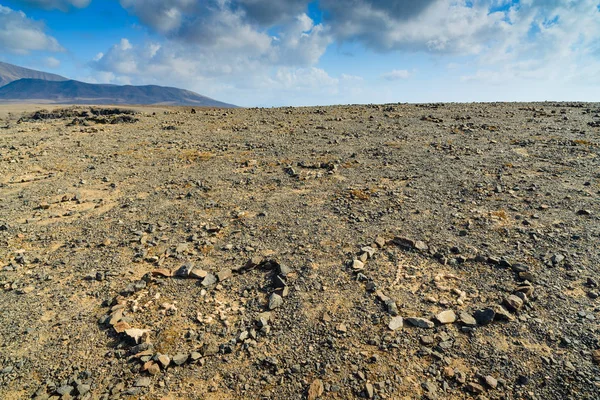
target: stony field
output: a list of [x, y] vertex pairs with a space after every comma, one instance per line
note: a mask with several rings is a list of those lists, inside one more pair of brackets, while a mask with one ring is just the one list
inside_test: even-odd
[[0, 399], [469, 399], [600, 399], [600, 104], [579, 103], [491, 104], [405, 104], [268, 109], [114, 108], [66, 107], [49, 111], [11, 110], [0, 115]]

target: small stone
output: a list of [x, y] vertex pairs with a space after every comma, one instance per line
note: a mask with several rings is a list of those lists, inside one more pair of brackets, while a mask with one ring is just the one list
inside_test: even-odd
[[279, 307], [283, 304], [283, 299], [279, 294], [273, 293], [272, 293], [269, 299], [269, 301], [268, 306], [269, 310], [273, 310]]
[[515, 312], [522, 308], [523, 304], [523, 301], [519, 296], [515, 295], [511, 295], [504, 300], [504, 304], [506, 305], [509, 310]]
[[91, 390], [91, 386], [87, 384], [79, 384], [77, 387], [77, 391], [80, 396], [84, 396], [85, 395]]
[[501, 321], [513, 321], [515, 318], [508, 310], [501, 305], [494, 305], [493, 309], [495, 313], [494, 320]]
[[455, 322], [457, 318], [455, 312], [452, 310], [447, 310], [440, 313], [436, 316], [436, 319], [442, 324], [450, 324]]
[[368, 258], [369, 259], [373, 258], [373, 257], [375, 253], [375, 249], [369, 246], [364, 246], [366, 247], [361, 248], [361, 252], [366, 253]]
[[375, 245], [380, 248], [380, 249], [385, 247], [386, 243], [385, 239], [382, 237], [377, 237], [374, 242]]
[[209, 287], [214, 285], [217, 283], [217, 279], [214, 275], [210, 274], [207, 274], [205, 278], [202, 280], [201, 285], [204, 287]]
[[493, 377], [488, 375], [488, 376], [485, 377], [485, 381], [486, 383], [490, 388], [495, 389], [498, 385], [498, 380]]
[[345, 324], [343, 323], [341, 323], [337, 325], [336, 330], [340, 333], [345, 333], [347, 332], [347, 328]]
[[179, 366], [184, 364], [188, 359], [190, 357], [186, 354], [180, 353], [176, 355], [175, 355], [172, 360], [174, 364]]
[[374, 396], [374, 388], [372, 384], [370, 383], [366, 383], [365, 386], [365, 392], [367, 396], [367, 398], [372, 399]]
[[425, 242], [421, 241], [416, 241], [414, 244], [414, 248], [419, 251], [424, 252], [426, 252], [429, 248], [427, 244]]
[[259, 314], [257, 321], [259, 325], [259, 327], [263, 327], [268, 326], [271, 319], [271, 313], [269, 312], [264, 312]]
[[202, 269], [196, 268], [195, 268], [190, 272], [189, 276], [190, 278], [202, 280], [206, 278], [208, 274], [208, 272]]
[[433, 336], [425, 335], [427, 336], [422, 336], [421, 335], [420, 340], [423, 345], [430, 346], [434, 344], [434, 338]]
[[56, 393], [62, 396], [67, 396], [72, 394], [75, 388], [69, 385], [63, 385], [56, 389]]
[[583, 209], [577, 211], [577, 215], [584, 216], [588, 216], [592, 214], [591, 210]]
[[564, 261], [565, 257], [561, 254], [554, 254], [551, 258], [551, 262], [555, 265], [557, 265]]
[[160, 368], [158, 364], [152, 361], [149, 361], [145, 363], [143, 367], [143, 370], [148, 371], [149, 374], [152, 375], [156, 375], [160, 373]]
[[470, 383], [465, 387], [466, 389], [466, 390], [474, 394], [480, 394], [484, 392], [484, 388], [480, 385], [476, 383]]
[[232, 275], [232, 270], [230, 269], [222, 269], [217, 275], [219, 282], [221, 282], [225, 280], [230, 278]]
[[354, 260], [352, 263], [352, 266], [353, 270], [357, 271], [365, 269], [364, 268], [364, 264], [362, 261], [358, 260]]
[[147, 377], [142, 377], [138, 379], [137, 379], [134, 384], [134, 387], [149, 387], [151, 384], [151, 379]]
[[435, 327], [435, 324], [431, 321], [430, 320], [425, 318], [409, 317], [410, 318], [406, 318], [406, 321], [412, 325], [416, 327], [427, 329], [431, 329]]
[[388, 298], [385, 302], [386, 307], [389, 314], [393, 316], [397, 316], [399, 312], [398, 309], [396, 302], [393, 300]]
[[159, 362], [162, 366], [163, 368], [167, 368], [169, 365], [171, 361], [169, 356], [167, 355], [162, 354], [157, 357], [157, 358]]
[[477, 325], [477, 322], [473, 316], [468, 313], [462, 311], [459, 315], [459, 322], [466, 326], [470, 326], [473, 327]]
[[188, 278], [190, 274], [194, 268], [191, 264], [184, 264], [178, 269], [176, 271], [174, 275], [177, 277], [184, 278]]
[[202, 356], [199, 352], [198, 352], [195, 351], [190, 353], [190, 360], [193, 362], [195, 362], [199, 360]]
[[324, 387], [323, 382], [319, 379], [315, 379], [311, 384], [308, 390], [308, 400], [315, 400], [322, 396], [324, 392]]
[[403, 318], [399, 316], [394, 316], [390, 321], [388, 326], [390, 330], [395, 331], [398, 329], [403, 327]]
[[473, 316], [479, 325], [486, 325], [490, 323], [494, 320], [495, 312], [493, 309], [489, 308], [479, 310], [475, 311]]
[[599, 364], [600, 364], [600, 350], [596, 350], [592, 352], [592, 359], [594, 363]]

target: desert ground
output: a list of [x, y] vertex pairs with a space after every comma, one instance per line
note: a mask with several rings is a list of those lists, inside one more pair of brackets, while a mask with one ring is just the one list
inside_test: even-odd
[[471, 399], [600, 399], [600, 103], [549, 103], [401, 104], [265, 109], [128, 108], [0, 105], [0, 399]]

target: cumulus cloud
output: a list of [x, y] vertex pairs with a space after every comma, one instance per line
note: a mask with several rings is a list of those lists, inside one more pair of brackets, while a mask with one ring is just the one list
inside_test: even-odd
[[68, 7], [85, 8], [90, 4], [91, 0], [20, 0], [19, 2], [29, 5], [39, 7], [46, 9], [58, 9], [62, 11], [66, 11], [70, 8]]
[[395, 81], [400, 80], [407, 79], [412, 75], [410, 71], [406, 70], [392, 70], [392, 71], [385, 73], [384, 73], [379, 76], [383, 79], [390, 81]]
[[24, 12], [13, 10], [7, 7], [0, 5], [0, 49], [12, 53], [26, 54], [31, 51], [42, 50], [55, 52], [64, 51], [56, 39], [48, 35], [44, 31], [45, 27], [43, 23], [28, 18]]

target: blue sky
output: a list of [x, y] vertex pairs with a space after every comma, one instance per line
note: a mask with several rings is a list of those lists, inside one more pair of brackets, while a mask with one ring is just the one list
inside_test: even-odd
[[181, 87], [221, 100], [244, 106], [265, 106], [405, 102], [579, 100], [600, 101], [600, 0], [594, 0], [318, 0], [10, 0], [0, 0], [0, 60], [89, 82], [123, 84], [155, 84]]

